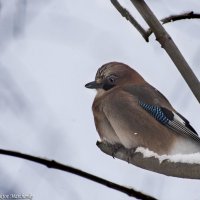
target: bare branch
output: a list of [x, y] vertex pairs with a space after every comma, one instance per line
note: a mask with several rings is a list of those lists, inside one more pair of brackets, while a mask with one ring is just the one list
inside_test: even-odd
[[107, 180], [94, 175], [88, 173], [73, 167], [65, 165], [61, 163], [59, 163], [53, 160], [49, 160], [42, 158], [37, 157], [30, 155], [17, 152], [13, 151], [0, 149], [0, 154], [16, 157], [31, 161], [37, 163], [44, 165], [49, 168], [51, 168], [67, 172], [77, 175], [82, 177], [100, 184], [113, 189], [119, 191], [128, 195], [135, 198], [145, 200], [156, 200], [155, 198], [135, 190], [131, 188], [128, 188], [124, 186], [117, 184]]
[[[146, 30], [139, 24], [126, 8], [125, 8], [116, 0], [111, 0], [111, 2], [121, 15], [127, 19], [139, 32], [145, 40], [147, 42], [149, 42], [149, 36], [153, 33], [151, 29], [152, 28], [149, 28]], [[189, 19], [200, 19], [200, 14], [196, 13], [195, 13], [192, 11], [188, 12], [186, 12], [181, 14], [173, 15], [164, 18], [159, 21], [163, 22], [161, 23], [164, 24], [180, 20]]]
[[[175, 158], [172, 156], [166, 156], [166, 158], [163, 156], [159, 156], [158, 154], [154, 153], [157, 156], [145, 157], [144, 157], [143, 153], [139, 152], [141, 151], [127, 149], [121, 146], [120, 148], [116, 148], [116, 147], [117, 146], [102, 142], [97, 142], [97, 146], [105, 153], [113, 157], [113, 156], [117, 158], [125, 161], [141, 168], [169, 176], [184, 178], [195, 179], [200, 179], [200, 164], [196, 163], [187, 163], [170, 161], [170, 158]], [[184, 156], [189, 159], [188, 160], [193, 158], [194, 154], [189, 154]]]
[[[184, 13], [181, 14], [173, 15], [172, 15], [168, 17], [166, 17], [160, 20], [162, 23], [163, 24], [174, 22], [179, 20], [190, 19], [200, 19], [200, 14], [196, 13], [195, 13], [192, 11]], [[146, 32], [148, 38], [152, 33], [152, 31], [150, 27]]]
[[189, 19], [200, 19], [200, 14], [196, 13], [195, 13], [192, 11], [184, 13], [181, 14], [173, 15], [172, 15], [168, 17], [166, 17], [162, 19], [161, 20], [162, 24], [166, 24], [167, 23], [176, 21], [180, 20]]
[[164, 48], [167, 53], [176, 66], [190, 88], [196, 98], [199, 102], [200, 104], [200, 83], [183, 56], [170, 36], [166, 31], [154, 14], [147, 5], [144, 0], [131, 0], [131, 1], [136, 8], [149, 26], [154, 33], [158, 42], [160, 43], [162, 48]]
[[[130, 21], [132, 18], [134, 22], [132, 23], [135, 28], [140, 32], [145, 39], [147, 41], [152, 32], [156, 35], [156, 39], [161, 45], [161, 47], [165, 49], [171, 59], [172, 60], [183, 77], [191, 90], [198, 101], [200, 104], [200, 83], [199, 81], [191, 69], [189, 65], [183, 56], [170, 36], [166, 31], [154, 14], [147, 5], [144, 0], [131, 0], [131, 1], [141, 15], [149, 26], [151, 28], [150, 29], [146, 31], [142, 28], [141, 30], [137, 27], [141, 27], [126, 9], [121, 6], [117, 0], [111, 0], [111, 1], [118, 11]], [[193, 15], [195, 15], [191, 13], [187, 16]], [[175, 16], [171, 18], [175, 19]]]
[[143, 37], [147, 43], [149, 40], [149, 33], [147, 34], [146, 30], [140, 25], [130, 13], [130, 12], [121, 5], [120, 4], [117, 0], [111, 0], [111, 2], [114, 6], [119, 12], [119, 13], [124, 17], [136, 28]]

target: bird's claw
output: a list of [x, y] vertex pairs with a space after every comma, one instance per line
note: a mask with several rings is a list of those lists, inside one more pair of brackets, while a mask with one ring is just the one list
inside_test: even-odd
[[128, 150], [127, 153], [128, 157], [127, 155], [127, 161], [129, 164], [133, 156], [131, 155], [134, 155], [136, 148], [132, 148]]
[[112, 157], [115, 158], [115, 156], [119, 149], [123, 147], [121, 144], [114, 144], [113, 147]]

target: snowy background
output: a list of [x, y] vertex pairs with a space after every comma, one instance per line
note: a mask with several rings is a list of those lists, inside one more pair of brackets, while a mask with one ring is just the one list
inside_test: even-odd
[[[115, 160], [100, 151], [95, 144], [99, 138], [94, 125], [91, 107], [95, 92], [84, 88], [85, 83], [93, 80], [97, 69], [104, 63], [112, 61], [120, 61], [128, 64], [138, 71], [144, 78], [158, 89], [171, 101], [172, 105], [189, 120], [196, 130], [200, 132], [199, 116], [200, 110], [199, 105], [174, 65], [152, 35], [149, 44], [145, 42], [138, 32], [116, 11], [108, 0], [92, 0], [88, 1], [74, 0], [0, 0], [0, 7], [0, 139], [1, 148], [14, 150], [55, 160], [73, 166], [123, 185], [130, 186], [163, 200], [187, 199], [194, 200], [200, 199], [199, 185], [200, 181], [196, 180], [190, 180], [168, 177], [144, 170], [116, 159]], [[0, 155], [0, 194], [31, 194], [35, 200], [61, 199], [80, 200], [99, 200], [104, 199], [127, 200], [133, 199], [123, 194], [74, 175], [47, 168], [37, 164], [19, 159]], [[200, 78], [200, 20], [187, 20], [165, 25], [166, 28], [191, 66], [196, 75]], [[192, 0], [162, 0], [158, 1], [153, 0], [147, 2], [159, 18], [174, 14], [192, 10], [198, 12], [200, 8], [200, 1]], [[147, 27], [130, 2], [125, 0], [121, 2]]]

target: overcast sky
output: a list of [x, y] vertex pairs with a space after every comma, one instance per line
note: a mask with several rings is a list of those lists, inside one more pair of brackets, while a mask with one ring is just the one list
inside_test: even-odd
[[[95, 144], [99, 138], [94, 125], [91, 107], [96, 92], [84, 88], [85, 83], [94, 80], [96, 70], [106, 62], [116, 61], [124, 62], [136, 70], [149, 82], [164, 94], [176, 109], [187, 118], [198, 132], [200, 132], [199, 116], [200, 110], [199, 104], [191, 92], [169, 57], [156, 41], [154, 36], [150, 36], [150, 42], [146, 43], [138, 32], [115, 10], [110, 1], [102, 0], [83, 1], [79, 0], [15, 0], [9, 1], [1, 0], [0, 17], [0, 49], [0, 141], [1, 148], [14, 150], [55, 160], [81, 169], [123, 185], [129, 186], [149, 194], [162, 200], [188, 199], [193, 200], [200, 199], [199, 187], [200, 181], [168, 177], [144, 170], [119, 160], [113, 159], [100, 151]], [[16, 193], [31, 194], [35, 200], [61, 199], [80, 200], [99, 200], [103, 199], [128, 200], [133, 199], [123, 194], [74, 175], [47, 168], [43, 166], [15, 158], [0, 155], [0, 193], [7, 194]], [[197, 76], [200, 78], [200, 20], [187, 20], [165, 25], [165, 27], [176, 43]], [[192, 10], [198, 12], [200, 8], [200, 1], [192, 0], [153, 0], [147, 2], [156, 15], [160, 18], [170, 15]], [[142, 24], [146, 28], [148, 27], [128, 0], [122, 2]]]

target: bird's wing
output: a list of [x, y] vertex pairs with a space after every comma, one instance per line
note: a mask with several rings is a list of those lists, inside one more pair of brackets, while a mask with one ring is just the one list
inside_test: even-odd
[[139, 101], [139, 105], [150, 114], [159, 122], [176, 132], [183, 135], [188, 136], [199, 142], [200, 142], [200, 139], [197, 133], [194, 129], [190, 124], [188, 120], [183, 117], [182, 115], [175, 111], [172, 111], [164, 107], [160, 107], [155, 105], [148, 104], [140, 100]]
[[125, 91], [137, 98], [144, 101], [144, 102], [149, 104], [163, 106], [168, 108], [172, 108], [171, 104], [169, 102], [165, 96], [155, 88], [150, 85], [151, 84], [145, 83], [147, 84], [139, 85], [132, 85], [132, 84], [124, 86], [123, 89]]
[[190, 124], [188, 120], [182, 116], [182, 115], [175, 111], [165, 96], [156, 89], [147, 83], [146, 85], [140, 85], [136, 86], [130, 85], [123, 89], [127, 91], [127, 92], [131, 94], [135, 97], [137, 97], [140, 106], [147, 111], [158, 121], [169, 128], [178, 133], [192, 138], [195, 140], [200, 142], [200, 139], [197, 133], [194, 129]]

